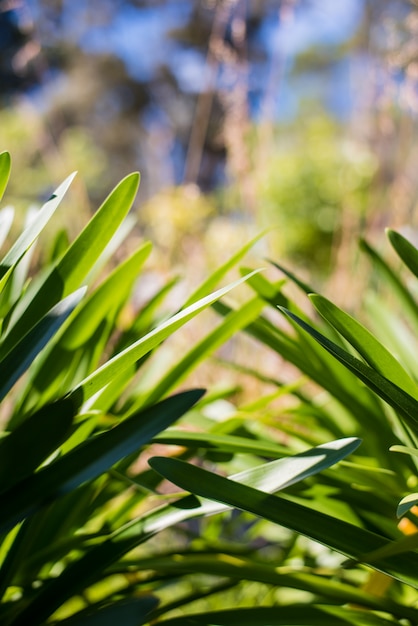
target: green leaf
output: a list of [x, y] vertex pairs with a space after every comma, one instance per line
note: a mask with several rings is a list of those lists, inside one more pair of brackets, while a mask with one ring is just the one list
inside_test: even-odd
[[[356, 560], [372, 550], [376, 550], [392, 543], [384, 537], [276, 495], [272, 495], [210, 472], [201, 468], [173, 458], [164, 458], [158, 457], [150, 460], [150, 465], [163, 476], [183, 489], [199, 496], [217, 501], [248, 512], [302, 534]], [[418, 588], [418, 554], [409, 554], [373, 561], [369, 565], [413, 586]]]
[[[317, 602], [327, 601], [340, 606], [350, 604], [363, 609], [369, 609], [391, 613], [399, 619], [403, 618], [410, 619], [414, 624], [418, 618], [418, 610], [393, 601], [387, 598], [375, 596], [359, 587], [337, 580], [333, 575], [333, 570], [328, 574], [319, 575], [315, 572], [302, 571], [285, 565], [281, 566], [275, 561], [260, 561], [258, 557], [253, 558], [226, 551], [220, 552], [218, 547], [218, 552], [210, 554], [194, 550], [177, 551], [154, 555], [137, 561], [137, 566], [141, 571], [152, 570], [175, 576], [195, 573], [219, 577], [235, 581], [253, 581], [273, 586], [278, 589], [295, 589], [314, 594]], [[158, 614], [166, 613], [164, 605]], [[307, 604], [306, 611], [310, 610]]]
[[98, 606], [92, 605], [87, 609], [59, 622], [63, 626], [115, 626], [115, 624], [120, 624], [124, 626], [140, 626], [149, 622], [148, 616], [150, 612], [156, 608], [159, 602], [157, 598], [150, 596], [146, 596], [127, 600], [113, 601], [110, 605]]
[[418, 504], [418, 493], [413, 493], [404, 497], [399, 503], [397, 509], [397, 517], [399, 518], [406, 514], [410, 509]]
[[135, 452], [143, 445], [148, 442], [159, 432], [181, 417], [203, 394], [203, 390], [193, 390], [176, 395], [132, 416], [111, 429], [87, 440], [63, 456], [22, 481], [2, 495], [0, 513], [0, 532], [7, 531], [24, 518], [32, 514], [43, 505], [64, 494], [75, 489], [84, 482], [95, 479], [123, 458]]
[[11, 168], [11, 161], [10, 152], [5, 151], [0, 154], [0, 201], [3, 196], [7, 186], [10, 174]]
[[35, 413], [29, 417], [6, 437], [0, 440], [0, 491], [3, 491], [28, 476], [51, 454], [59, 447], [69, 433], [74, 417], [74, 409], [71, 401], [65, 399], [52, 404], [43, 406]]
[[418, 331], [418, 312], [415, 300], [398, 276], [376, 251], [365, 241], [361, 239], [360, 244], [361, 249], [369, 256], [374, 266], [380, 273], [391, 288], [398, 298], [402, 306], [404, 311], [413, 325], [415, 331]]
[[52, 308], [13, 348], [0, 362], [0, 399], [3, 399], [16, 382], [32, 363], [35, 358], [61, 326], [80, 301], [85, 292], [85, 288], [82, 288], [67, 297]]
[[111, 193], [78, 237], [49, 273], [40, 286], [35, 281], [29, 285], [28, 290], [17, 305], [11, 316], [7, 332], [0, 345], [0, 353], [4, 354], [44, 315], [47, 310], [78, 287], [84, 278], [90, 271], [128, 212], [136, 194], [139, 182], [139, 175], [135, 173], [124, 178]]
[[264, 302], [258, 298], [254, 298], [240, 307], [238, 310], [230, 313], [221, 324], [199, 342], [182, 358], [177, 361], [175, 365], [169, 372], [165, 373], [160, 382], [154, 386], [150, 394], [140, 401], [146, 404], [153, 403], [162, 397], [177, 385], [180, 381], [184, 380], [191, 371], [195, 369], [197, 365], [225, 343], [228, 339], [257, 318], [264, 306]]
[[[150, 512], [118, 529], [101, 544], [93, 547], [79, 560], [69, 565], [60, 576], [47, 582], [36, 594], [23, 612], [21, 623], [30, 618], [33, 626], [44, 620], [67, 599], [83, 590], [87, 585], [91, 584], [100, 576], [102, 571], [138, 545], [164, 529], [186, 520], [205, 515], [211, 515], [229, 510], [229, 506], [210, 500], [193, 496], [187, 496]], [[323, 469], [354, 449], [360, 441], [354, 439], [345, 439], [310, 450], [289, 459], [282, 459], [233, 475], [231, 479], [262, 489], [274, 491], [299, 479], [300, 473]], [[150, 461], [151, 465], [160, 459], [156, 457]], [[290, 466], [295, 463], [294, 472]]]
[[408, 424], [415, 428], [418, 422], [418, 401], [373, 369], [338, 346], [291, 312], [286, 309], [282, 309], [284, 313], [297, 323], [304, 330], [310, 335], [324, 348], [371, 389], [391, 406], [400, 413]]
[[202, 283], [197, 290], [192, 293], [182, 307], [185, 308], [189, 306], [210, 293], [227, 273], [231, 269], [244, 257], [255, 244], [259, 240], [267, 234], [263, 231], [251, 240], [240, 249], [225, 263], [209, 276], [209, 278]]
[[148, 353], [170, 336], [179, 328], [232, 289], [245, 281], [249, 277], [246, 276], [183, 309], [133, 344], [118, 354], [85, 379], [70, 393], [79, 406], [111, 382], [114, 376], [131, 367], [131, 365]]
[[279, 445], [237, 436], [221, 435], [208, 432], [200, 433], [172, 429], [168, 429], [153, 439], [153, 442], [168, 445], [175, 445], [194, 448], [212, 449], [230, 453], [255, 454], [263, 456], [277, 457], [287, 453], [287, 449]]
[[152, 247], [151, 243], [146, 242], [130, 257], [113, 271], [92, 295], [66, 332], [62, 339], [62, 344], [66, 349], [73, 350], [82, 345], [91, 336], [101, 320], [107, 315], [109, 310], [120, 310], [128, 297], [144, 263], [150, 254]]
[[418, 250], [404, 237], [399, 233], [391, 229], [387, 229], [386, 233], [394, 249], [405, 264], [416, 277], [418, 277]]
[[14, 216], [14, 210], [12, 206], [7, 206], [0, 210], [0, 249], [6, 240], [13, 222]]
[[369, 364], [373, 368], [392, 382], [412, 396], [418, 400], [418, 392], [416, 384], [401, 365], [383, 345], [363, 326], [352, 317], [340, 309], [327, 299], [319, 295], [311, 294], [310, 298], [318, 312], [354, 347]]
[[407, 454], [418, 457], [418, 450], [414, 448], [411, 448], [406, 446], [398, 445], [393, 445], [395, 446], [391, 446], [390, 450], [393, 451], [402, 453]]
[[[39, 235], [54, 213], [57, 208], [75, 176], [74, 172], [58, 187], [41, 209], [41, 210], [34, 215], [29, 225], [23, 232], [2, 260], [0, 264], [0, 278], [3, 278], [10, 268], [14, 266], [19, 261]], [[0, 281], [0, 290], [3, 286], [3, 281]]]
[[301, 626], [394, 626], [394, 622], [364, 611], [352, 609], [345, 607], [318, 606], [311, 604], [305, 605], [265, 607], [221, 610], [200, 614], [184, 615], [180, 617], [164, 620], [164, 625], [173, 626]]
[[312, 294], [310, 293], [315, 293], [315, 289], [308, 285], [300, 279], [294, 274], [288, 270], [283, 266], [277, 263], [270, 260], [271, 264], [283, 273], [289, 278], [307, 295]]

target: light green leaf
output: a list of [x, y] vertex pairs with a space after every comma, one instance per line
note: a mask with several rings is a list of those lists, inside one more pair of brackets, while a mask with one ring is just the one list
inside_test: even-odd
[[12, 225], [14, 217], [14, 210], [12, 206], [7, 206], [0, 210], [0, 249], [6, 240], [8, 234]]
[[139, 175], [135, 173], [124, 178], [111, 193], [78, 237], [45, 278], [40, 286], [35, 281], [29, 285], [28, 290], [16, 306], [9, 321], [8, 330], [0, 345], [0, 353], [5, 354], [45, 313], [54, 304], [77, 288], [96, 262], [128, 212], [137, 192], [139, 181]]
[[210, 293], [227, 273], [231, 269], [244, 257], [255, 244], [258, 241], [265, 236], [266, 232], [262, 232], [255, 237], [234, 254], [230, 259], [209, 276], [209, 278], [202, 283], [197, 290], [192, 293], [182, 307], [185, 308], [189, 306]]
[[407, 447], [407, 446], [398, 445], [394, 445], [389, 449], [392, 451], [403, 453], [418, 457], [418, 450], [414, 448]]
[[369, 256], [374, 266], [384, 278], [387, 283], [392, 289], [394, 294], [398, 297], [399, 301], [403, 307], [404, 311], [413, 325], [415, 331], [418, 331], [418, 312], [415, 300], [400, 278], [379, 254], [365, 241], [361, 239], [360, 244], [361, 249]]
[[[335, 577], [331, 578], [333, 569], [327, 577], [325, 572], [320, 576], [315, 572], [302, 571], [285, 565], [279, 567], [276, 561], [260, 561], [258, 557], [253, 558], [219, 550], [215, 553], [210, 554], [190, 550], [170, 552], [151, 556], [137, 561], [137, 568], [143, 571], [153, 570], [174, 576], [186, 573], [191, 574], [196, 573], [220, 577], [237, 581], [254, 581], [273, 586], [279, 589], [295, 589], [313, 594], [319, 603], [319, 598], [340, 606], [350, 604], [360, 608], [388, 612], [400, 618], [410, 619], [414, 623], [418, 618], [418, 610], [393, 601], [384, 597], [377, 597], [359, 587], [340, 581]], [[163, 613], [164, 605], [157, 615]], [[307, 604], [306, 611], [310, 610]]]
[[118, 354], [85, 379], [72, 391], [71, 395], [80, 406], [110, 382], [116, 374], [118, 375], [156, 347], [183, 325], [232, 289], [245, 281], [249, 277], [246, 276], [183, 309], [178, 313]]
[[[3, 278], [10, 268], [14, 266], [22, 257], [39, 235], [54, 213], [57, 208], [75, 176], [74, 172], [58, 187], [41, 209], [33, 218], [28, 226], [23, 232], [2, 260], [0, 264], [0, 277]], [[3, 286], [3, 280], [0, 283], [0, 290]]]
[[194, 448], [212, 449], [230, 453], [253, 454], [257, 454], [262, 456], [279, 457], [288, 452], [288, 450], [282, 446], [275, 444], [248, 438], [210, 433], [200, 433], [171, 429], [167, 429], [155, 438], [153, 442], [169, 445], [175, 445]]
[[399, 518], [406, 514], [410, 509], [418, 504], [418, 493], [413, 493], [404, 497], [399, 503], [397, 509], [397, 517]]
[[13, 348], [0, 362], [0, 399], [4, 398], [8, 392], [31, 364], [35, 358], [61, 326], [80, 301], [85, 293], [85, 288], [82, 288], [68, 296], [52, 308]]
[[5, 151], [0, 154], [0, 201], [3, 196], [7, 186], [10, 175], [11, 167], [11, 161], [10, 152]]
[[140, 400], [146, 404], [151, 404], [158, 400], [166, 394], [184, 379], [197, 365], [225, 343], [228, 339], [257, 318], [261, 312], [264, 306], [264, 302], [258, 298], [254, 298], [240, 307], [237, 311], [231, 312], [220, 325], [199, 342], [182, 358], [178, 360], [173, 368], [165, 374], [159, 383], [154, 386], [151, 392], [145, 398]]

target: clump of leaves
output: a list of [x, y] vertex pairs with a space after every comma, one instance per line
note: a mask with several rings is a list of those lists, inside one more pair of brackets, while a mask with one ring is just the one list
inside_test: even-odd
[[[73, 243], [61, 234], [55, 241], [51, 256], [33, 276], [30, 259], [40, 234], [53, 215], [72, 180], [70, 176], [32, 218], [0, 262], [0, 390], [3, 430], [0, 445], [0, 593], [0, 622], [6, 626], [50, 624], [142, 624], [157, 620], [170, 610], [237, 585], [237, 570], [223, 563], [226, 546], [209, 540], [199, 549], [187, 542], [181, 554], [163, 551], [161, 546], [150, 541], [155, 535], [188, 520], [228, 510], [240, 502], [228, 504], [213, 502], [211, 490], [221, 480], [221, 489], [230, 492], [232, 483], [193, 465], [192, 479], [202, 471], [210, 492], [205, 496], [164, 493], [161, 475], [135, 459], [152, 455], [151, 443], [181, 444], [180, 456], [187, 460], [201, 447], [202, 433], [167, 428], [182, 419], [192, 426], [216, 422], [216, 402], [228, 396], [228, 391], [205, 396], [203, 389], [179, 390], [180, 383], [197, 365], [238, 331], [257, 319], [266, 302], [258, 295], [227, 318], [172, 365], [163, 367], [156, 383], [144, 384], [141, 376], [163, 342], [184, 324], [227, 294], [232, 288], [251, 278], [252, 273], [225, 287], [214, 290], [223, 277], [244, 256], [253, 242], [248, 243], [201, 285], [180, 309], [162, 319], [160, 306], [174, 282], [168, 283], [124, 326], [119, 323], [152, 247], [147, 241], [101, 280], [96, 277], [129, 230], [129, 213], [140, 179], [136, 173], [127, 176], [110, 194]], [[244, 465], [230, 477], [243, 489], [274, 492], [325, 469], [353, 451], [359, 444], [357, 437], [344, 438], [283, 459], [283, 447], [258, 437], [238, 437], [209, 432], [203, 438], [203, 448], [245, 460]], [[197, 570], [212, 578], [187, 593], [189, 559], [194, 559]], [[9, 153], [0, 154], [0, 195], [5, 191], [11, 166]], [[0, 211], [3, 244], [14, 217], [11, 208]], [[174, 601], [164, 601], [164, 588], [173, 585], [183, 591]], [[150, 461], [157, 471], [165, 473], [165, 458]], [[212, 555], [216, 557], [221, 570], [213, 569]], [[236, 546], [228, 549], [231, 554], [241, 551]], [[211, 418], [204, 415], [207, 408], [212, 407]]]
[[[286, 434], [289, 447], [294, 448], [342, 437], [362, 438], [363, 442], [358, 455], [295, 485], [286, 485], [282, 495], [268, 495], [260, 489], [241, 484], [231, 485], [230, 479], [172, 458], [155, 458], [150, 460], [152, 467], [181, 488], [252, 514], [265, 521], [254, 525], [247, 536], [262, 538], [267, 521], [297, 532], [314, 541], [297, 550], [291, 547], [272, 559], [249, 556], [236, 562], [236, 575], [275, 586], [275, 593], [264, 602], [243, 609], [194, 613], [188, 622], [185, 617], [168, 620], [166, 624], [363, 624], [418, 623], [418, 517], [417, 513], [418, 401], [416, 358], [418, 317], [413, 288], [400, 271], [396, 271], [364, 240], [361, 245], [381, 277], [385, 290], [380, 296], [371, 288], [364, 300], [375, 334], [279, 264], [272, 264], [308, 297], [321, 317], [308, 316], [284, 292], [283, 280], [273, 282], [258, 274], [248, 280], [256, 294], [285, 318], [261, 315], [246, 326], [246, 332], [298, 368], [303, 377], [286, 383], [252, 365], [237, 368], [261, 380], [267, 380], [277, 388], [271, 395], [241, 409], [230, 423], [227, 436], [218, 448], [230, 451], [234, 435], [266, 438], [279, 427]], [[418, 278], [418, 250], [399, 233], [389, 230], [388, 237], [395, 251], [414, 276]], [[277, 589], [308, 590], [310, 595], [296, 595], [296, 606]], [[230, 316], [235, 309], [222, 301], [213, 305], [221, 315]], [[293, 398], [292, 406], [272, 404], [285, 393]], [[177, 442], [186, 445], [186, 438], [177, 437]], [[254, 425], [254, 410], [261, 419]], [[300, 558], [299, 566], [294, 567], [294, 557]]]

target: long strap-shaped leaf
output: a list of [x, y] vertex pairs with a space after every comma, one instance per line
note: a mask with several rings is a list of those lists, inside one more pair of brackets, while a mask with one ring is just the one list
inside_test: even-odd
[[[244, 510], [303, 534], [351, 558], [360, 559], [364, 554], [392, 543], [384, 537], [275, 495], [271, 495], [262, 491], [223, 477], [176, 459], [159, 457], [150, 460], [151, 466], [162, 475], [175, 484], [191, 493]], [[411, 554], [372, 560], [371, 566], [415, 587], [418, 588], [418, 554]]]
[[[15, 243], [2, 260], [0, 264], [0, 277], [2, 278], [10, 268], [19, 261], [38, 236], [50, 219], [57, 208], [75, 176], [75, 172], [66, 178], [63, 182], [54, 192], [49, 199], [28, 226], [18, 238]], [[0, 286], [3, 286], [1, 281]]]
[[399, 233], [390, 229], [389, 228], [386, 232], [389, 239], [393, 247], [401, 259], [414, 275], [418, 278], [418, 250], [404, 237]]
[[79, 386], [71, 392], [71, 397], [79, 406], [107, 385], [112, 380], [114, 376], [119, 374], [152, 350], [170, 336], [178, 329], [206, 308], [222, 297], [232, 289], [246, 280], [250, 276], [246, 276], [194, 303], [173, 316], [146, 335], [118, 354], [81, 382]]
[[254, 298], [245, 304], [236, 311], [231, 312], [219, 326], [200, 341], [182, 358], [164, 376], [145, 399], [140, 399], [147, 405], [157, 401], [166, 394], [185, 378], [196, 365], [224, 344], [228, 339], [257, 318], [264, 306], [264, 302], [258, 298]]
[[0, 532], [5, 532], [26, 517], [32, 514], [44, 504], [76, 488], [82, 483], [96, 478], [123, 458], [133, 453], [184, 414], [203, 394], [203, 390], [193, 390], [176, 395], [127, 419], [112, 429], [87, 440], [54, 462], [22, 481], [2, 495], [0, 505]]
[[0, 153], [0, 201], [2, 198], [5, 190], [9, 179], [11, 168], [11, 158], [9, 152], [3, 151], [5, 152]]
[[101, 254], [130, 209], [138, 188], [139, 180], [139, 174], [135, 173], [124, 178], [111, 193], [84, 229], [40, 285], [35, 281], [30, 284], [27, 291], [14, 310], [9, 321], [8, 330], [0, 345], [0, 354], [5, 355], [33, 325], [43, 316], [45, 312], [61, 299], [79, 287], [81, 283]]
[[85, 292], [85, 288], [81, 288], [57, 304], [20, 340], [0, 363], [0, 400], [3, 399], [8, 392], [33, 361], [35, 358], [62, 325], [80, 301]]
[[[47, 582], [36, 594], [32, 600], [19, 616], [12, 626], [24, 626], [30, 618], [31, 626], [36, 626], [41, 623], [63, 603], [72, 596], [80, 592], [101, 577], [104, 570], [138, 545], [164, 529], [186, 520], [205, 515], [211, 515], [229, 510], [229, 505], [193, 496], [185, 496], [171, 504], [167, 504], [153, 511], [117, 530], [101, 544], [93, 547], [78, 561], [69, 565], [60, 576]], [[355, 449], [360, 444], [358, 439], [348, 438], [329, 443], [307, 451], [288, 459], [281, 459], [240, 473], [230, 478], [245, 484], [272, 492], [298, 481], [307, 475], [311, 475], [332, 465]]]
[[115, 624], [120, 624], [124, 626], [141, 626], [149, 622], [149, 614], [158, 604], [158, 599], [152, 596], [146, 596], [115, 601], [110, 604], [101, 607], [93, 606], [70, 617], [60, 622], [60, 626], [115, 626]]
[[418, 401], [378, 372], [347, 352], [324, 336], [315, 329], [287, 309], [280, 309], [293, 320], [340, 362], [352, 372], [373, 391], [400, 413], [405, 420], [412, 428], [416, 429], [418, 422]]
[[6, 437], [0, 439], [0, 492], [10, 488], [14, 484], [28, 476], [50, 455], [55, 451], [68, 435], [74, 416], [74, 409], [71, 400], [65, 399], [52, 404], [41, 407], [41, 409], [30, 416]]
[[418, 400], [418, 388], [415, 382], [410, 378], [408, 373], [389, 351], [359, 322], [322, 296], [315, 294], [311, 294], [310, 298], [316, 308], [319, 312], [361, 355], [372, 367], [410, 395]]
[[[385, 611], [395, 616], [399, 619], [409, 619], [414, 623], [418, 622], [418, 610], [387, 598], [374, 595], [357, 586], [336, 579], [335, 572], [331, 570], [328, 575], [319, 575], [315, 572], [300, 571], [287, 565], [277, 566], [277, 562], [261, 562], [258, 557], [245, 557], [232, 553], [219, 551], [211, 553], [189, 550], [180, 553], [177, 549], [175, 552], [152, 556], [146, 559], [136, 560], [128, 560], [129, 564], [135, 563], [136, 567], [142, 571], [153, 570], [160, 574], [176, 576], [196, 573], [239, 581], [243, 580], [260, 582], [281, 589], [295, 589], [314, 594], [318, 601], [331, 601], [336, 604], [343, 605], [349, 604], [378, 611]], [[120, 571], [119, 564], [115, 570]], [[309, 611], [309, 604], [305, 607]]]
[[394, 626], [394, 622], [364, 611], [346, 608], [312, 605], [296, 605], [292, 606], [261, 607], [208, 612], [164, 620], [164, 625], [171, 626], [304, 626]]

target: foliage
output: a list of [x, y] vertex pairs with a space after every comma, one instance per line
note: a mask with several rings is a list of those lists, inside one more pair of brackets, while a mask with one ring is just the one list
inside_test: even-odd
[[[195, 433], [166, 429], [183, 416], [189, 427], [205, 420], [205, 410], [215, 422], [221, 415], [215, 404], [226, 392], [203, 399], [203, 389], [184, 390], [168, 396], [195, 367], [233, 334], [256, 319], [265, 303], [257, 296], [227, 318], [160, 375], [157, 384], [143, 383], [149, 363], [158, 359], [158, 347], [178, 329], [240, 283], [250, 280], [254, 272], [216, 291], [212, 290], [253, 245], [248, 243], [193, 292], [181, 308], [161, 320], [160, 305], [174, 283], [166, 284], [137, 315], [126, 318], [126, 308], [142, 267], [150, 251], [150, 243], [143, 244], [99, 282], [97, 277], [126, 231], [122, 226], [137, 191], [139, 176], [135, 173], [122, 179], [72, 244], [59, 234], [49, 258], [34, 276], [30, 271], [33, 246], [55, 212], [74, 176], [62, 183], [4, 255], [0, 266], [2, 332], [0, 346], [2, 417], [5, 426], [0, 442], [1, 544], [0, 558], [1, 622], [6, 625], [57, 623], [69, 624], [146, 623], [173, 608], [173, 601], [156, 608], [167, 584], [184, 590], [189, 566], [182, 561], [194, 558], [199, 572], [215, 577], [215, 583], [200, 585], [193, 594], [177, 597], [177, 606], [233, 586], [234, 572], [223, 568], [224, 547], [185, 548], [182, 555], [164, 555], [159, 544], [150, 541], [155, 534], [192, 518], [226, 511], [232, 507], [195, 496], [157, 491], [162, 479], [141, 461], [152, 454], [151, 442], [169, 445], [180, 436], [186, 460], [198, 444]], [[244, 467], [232, 477], [248, 488], [273, 492], [325, 469], [356, 449], [360, 441], [347, 437], [284, 459], [282, 446], [253, 438], [207, 434], [204, 444], [245, 458]], [[10, 173], [10, 155], [0, 154], [0, 193], [4, 192]], [[1, 213], [3, 233], [12, 225], [11, 207]], [[211, 554], [217, 558], [221, 570], [213, 569]], [[277, 459], [266, 463], [265, 456]], [[230, 553], [241, 553], [237, 546]]]
[[[287, 445], [294, 447], [344, 437], [362, 437], [363, 443], [356, 456], [319, 475], [289, 487], [280, 495], [268, 495], [262, 490], [235, 483], [231, 489], [231, 479], [173, 458], [152, 458], [151, 466], [178, 486], [196, 495], [230, 505], [265, 520], [254, 525], [247, 536], [266, 536], [266, 520], [297, 532], [344, 556], [338, 560], [323, 548], [313, 557], [308, 548], [295, 553], [301, 556], [300, 566], [296, 566], [285, 549], [271, 560], [250, 555], [235, 560], [236, 576], [281, 587], [309, 591], [306, 595], [287, 596], [276, 593], [263, 602], [249, 603], [245, 612], [240, 609], [195, 613], [189, 618], [172, 618], [167, 624], [242, 624], [356, 624], [417, 623], [418, 553], [417, 465], [418, 449], [416, 366], [415, 362], [417, 311], [412, 291], [401, 275], [394, 271], [368, 243], [362, 241], [362, 247], [400, 303], [400, 308], [386, 294], [367, 298], [369, 315], [375, 324], [379, 339], [352, 317], [321, 295], [308, 295], [320, 317], [315, 323], [282, 291], [283, 281], [272, 282], [259, 274], [248, 280], [258, 295], [284, 315], [290, 326], [265, 314], [247, 326], [247, 332], [298, 368], [304, 377], [286, 383], [269, 376], [278, 391], [238, 412], [228, 429], [228, 436], [219, 441], [214, 437], [218, 451], [231, 452], [233, 436], [266, 437], [278, 428], [288, 434]], [[418, 277], [418, 252], [402, 235], [389, 229], [388, 237], [397, 254], [414, 275]], [[315, 291], [284, 268], [272, 263], [306, 295]], [[281, 406], [273, 403], [285, 393], [292, 393], [294, 404]], [[232, 307], [218, 301], [214, 306], [222, 315], [231, 315]], [[267, 375], [247, 366], [246, 373], [265, 380]], [[220, 573], [226, 564], [219, 565], [217, 555], [212, 557], [212, 566]], [[254, 426], [254, 409], [259, 410], [262, 423]], [[174, 442], [186, 445], [188, 439], [179, 433]]]

